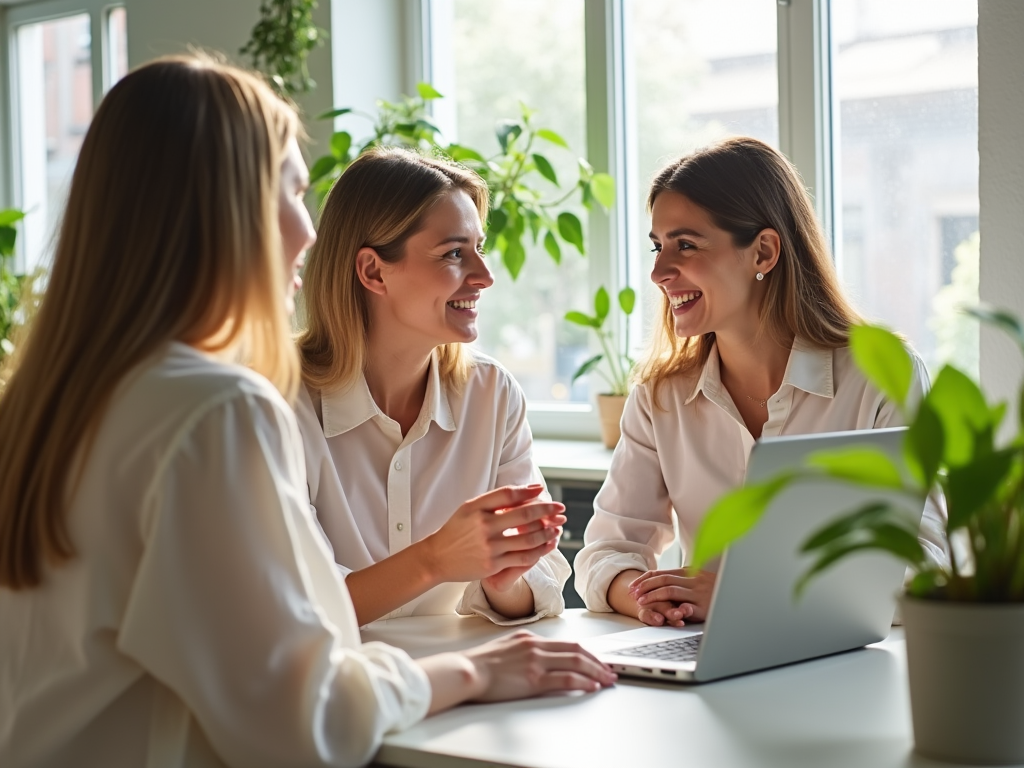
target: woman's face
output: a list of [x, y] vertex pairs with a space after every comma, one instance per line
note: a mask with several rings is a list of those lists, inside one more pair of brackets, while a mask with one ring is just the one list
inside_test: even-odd
[[286, 301], [289, 313], [294, 313], [294, 294], [302, 286], [298, 274], [304, 263], [305, 253], [317, 238], [307, 209], [304, 203], [304, 197], [309, 185], [308, 172], [296, 140], [292, 139], [288, 145], [281, 170], [279, 209], [279, 225], [287, 280]]
[[650, 236], [657, 255], [650, 279], [668, 296], [677, 336], [688, 337], [710, 333], [736, 332], [748, 336], [757, 330], [759, 298], [763, 285], [757, 279], [757, 241], [747, 249], [737, 248], [730, 233], [715, 226], [708, 213], [684, 195], [671, 191], [661, 191], [652, 205], [652, 229]]
[[422, 339], [424, 346], [429, 348], [448, 343], [474, 341], [477, 336], [477, 302], [483, 290], [493, 284], [493, 277], [484, 261], [482, 249], [484, 237], [478, 210], [469, 196], [461, 190], [456, 190], [438, 199], [425, 215], [422, 228], [406, 240], [403, 259], [393, 264], [380, 262], [382, 290], [376, 303], [378, 320], [389, 323], [389, 333], [396, 332], [410, 341]]

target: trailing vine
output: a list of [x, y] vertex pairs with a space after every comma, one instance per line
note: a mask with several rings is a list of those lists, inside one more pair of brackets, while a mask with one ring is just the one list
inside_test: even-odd
[[322, 44], [327, 36], [326, 31], [318, 27], [313, 20], [313, 11], [317, 6], [316, 0], [263, 0], [260, 6], [260, 19], [253, 28], [250, 39], [240, 50], [240, 54], [250, 57], [254, 68], [264, 73], [282, 96], [289, 96], [313, 90], [317, 85], [308, 72], [307, 58], [310, 52]]

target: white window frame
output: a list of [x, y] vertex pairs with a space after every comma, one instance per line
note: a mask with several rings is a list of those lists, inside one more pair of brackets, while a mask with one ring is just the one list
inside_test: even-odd
[[[4, 180], [0, 186], [0, 207], [22, 207], [21, 193], [22, 185], [21, 150], [22, 140], [19, 121], [14, 106], [19, 103], [19, 60], [17, 42], [17, 29], [23, 25], [49, 21], [85, 13], [90, 15], [92, 90], [94, 110], [111, 82], [111, 62], [109, 54], [109, 11], [126, 4], [107, 0], [38, 0], [14, 5], [0, 6], [0, 59], [6, 63], [7, 77], [0, 80], [0, 177]], [[24, 268], [24, 253], [19, 242], [19, 250], [16, 256], [16, 268]]]

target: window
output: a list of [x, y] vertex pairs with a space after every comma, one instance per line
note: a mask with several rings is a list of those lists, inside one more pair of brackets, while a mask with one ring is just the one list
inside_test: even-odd
[[977, 0], [833, 0], [832, 15], [835, 50], [832, 72], [839, 114], [834, 148], [835, 190], [843, 211], [836, 241], [837, 264], [846, 285], [864, 313], [905, 333], [933, 370], [948, 359], [978, 373], [978, 326], [957, 312], [957, 304], [977, 302], [977, 261], [978, 203]]
[[102, 92], [127, 71], [125, 10], [99, 3], [52, 1], [21, 4], [7, 13], [12, 42], [9, 90], [14, 107], [14, 204], [26, 212], [23, 238], [19, 239], [19, 267], [29, 272], [46, 262], [80, 146]]

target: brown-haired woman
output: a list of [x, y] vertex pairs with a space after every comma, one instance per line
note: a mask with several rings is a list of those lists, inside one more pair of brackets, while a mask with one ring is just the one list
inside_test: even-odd
[[[298, 428], [289, 402], [300, 382], [287, 314], [303, 253], [315, 237], [302, 199], [309, 179], [295, 137], [299, 121], [262, 81], [240, 70], [196, 58], [171, 58], [136, 69], [112, 88], [98, 109], [80, 150], [45, 298], [0, 404], [0, 765], [9, 766], [355, 765], [370, 760], [383, 734], [467, 698], [516, 698], [549, 689], [594, 690], [613, 676], [574, 646], [519, 635], [469, 651], [419, 660], [380, 644], [361, 645], [351, 603], [308, 508]], [[251, 368], [234, 364], [243, 350]], [[539, 663], [551, 673], [530, 678]]]
[[[687, 549], [706, 511], [719, 495], [742, 482], [751, 448], [758, 437], [899, 426], [900, 414], [856, 369], [848, 348], [849, 327], [860, 319], [843, 294], [808, 195], [791, 163], [769, 146], [752, 138], [733, 138], [669, 163], [654, 179], [648, 199], [656, 259], [651, 278], [662, 293], [661, 319], [622, 418], [622, 437], [585, 534], [585, 546], [575, 560], [576, 585], [590, 610], [620, 612], [656, 626], [705, 619], [715, 578], [713, 571], [656, 570], [656, 557], [674, 541], [672, 510], [676, 513], [683, 546]], [[929, 556], [944, 561], [941, 510], [929, 504], [920, 534]], [[928, 385], [927, 371], [915, 355], [914, 397]]]
[[[305, 385], [297, 407], [304, 442], [311, 502], [346, 579], [360, 625], [384, 617], [447, 613], [478, 614], [500, 624], [522, 623], [563, 611], [562, 588], [571, 570], [556, 546], [565, 507], [546, 498], [541, 476], [534, 460], [524, 394], [511, 375], [495, 361], [463, 346], [477, 337], [477, 299], [493, 281], [482, 255], [489, 191], [479, 175], [451, 163], [395, 148], [377, 148], [360, 156], [337, 181], [323, 204], [317, 245], [310, 252], [304, 288], [307, 327], [298, 340]], [[518, 486], [516, 509], [503, 509], [508, 485]]]

